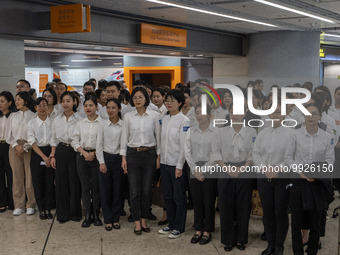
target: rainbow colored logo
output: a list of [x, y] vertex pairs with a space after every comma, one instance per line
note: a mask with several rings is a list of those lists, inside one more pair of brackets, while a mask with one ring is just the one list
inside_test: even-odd
[[[221, 106], [222, 106], [222, 101], [216, 90], [212, 87], [206, 84], [202, 84], [200, 85], [205, 86], [209, 88], [217, 97], [219, 101]], [[205, 92], [211, 97], [214, 102], [215, 106], [217, 106], [217, 104], [216, 100], [212, 94], [212, 93], [207, 90], [207, 89], [200, 87], [198, 88]]]

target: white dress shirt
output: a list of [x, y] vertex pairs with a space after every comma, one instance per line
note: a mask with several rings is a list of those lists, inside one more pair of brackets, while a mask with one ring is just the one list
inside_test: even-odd
[[121, 135], [122, 131], [123, 121], [119, 119], [119, 121], [115, 124], [114, 124], [108, 119], [102, 121], [100, 129], [98, 132], [96, 148], [96, 155], [99, 162], [101, 164], [105, 163], [104, 160], [103, 152], [105, 152], [111, 154], [119, 154], [120, 150]]
[[162, 105], [159, 109], [160, 115], [161, 113], [161, 118], [162, 118], [166, 115], [168, 111], [165, 105], [163, 103]]
[[335, 140], [336, 144], [339, 140], [340, 134], [340, 108], [335, 108], [337, 107], [334, 106], [330, 107], [330, 108], [328, 112], [329, 116], [333, 118], [335, 121], [336, 131], [337, 129], [336, 133], [336, 137]]
[[[127, 105], [121, 104], [122, 106], [121, 113], [123, 120], [126, 113], [131, 112], [137, 109], [129, 104]], [[147, 106], [147, 109], [153, 111], [158, 112], [156, 113], [160, 113], [160, 111], [158, 107], [152, 103], [150, 102], [149, 106]]]
[[147, 109], [145, 113], [141, 116], [135, 108], [133, 111], [126, 113], [123, 122], [123, 128], [121, 140], [121, 148], [120, 153], [122, 156], [126, 156], [127, 147], [149, 147], [156, 146], [157, 155], [161, 154], [160, 153], [160, 113]]
[[288, 147], [285, 154], [285, 160], [288, 165], [297, 164], [309, 164], [315, 162], [322, 162], [326, 161], [329, 165], [334, 163], [334, 138], [327, 132], [319, 128], [316, 134], [312, 135], [309, 134], [306, 129], [306, 126], [303, 125], [301, 128], [294, 130], [293, 135], [289, 138], [289, 142]]
[[9, 116], [3, 115], [4, 116], [0, 117], [0, 141], [2, 141], [6, 140], [6, 136], [9, 123]]
[[54, 118], [58, 115], [62, 113], [62, 111], [58, 110], [56, 106], [55, 107], [54, 105], [53, 110], [49, 116], [48, 116], [50, 120], [50, 122], [53, 122]]
[[35, 114], [32, 111], [29, 110], [25, 111], [19, 111], [11, 114], [9, 118], [9, 123], [7, 131], [6, 139], [7, 143], [11, 145], [13, 149], [14, 148], [18, 145], [17, 141], [19, 140], [23, 140], [27, 141], [27, 125], [29, 121], [30, 120], [34, 118], [35, 118]]
[[72, 143], [71, 142], [71, 137], [73, 134], [75, 127], [77, 123], [81, 118], [77, 113], [72, 114], [67, 121], [66, 116], [65, 116], [63, 112], [62, 114], [56, 116], [53, 121], [52, 123], [51, 146], [57, 146], [60, 142], [68, 144]]
[[196, 167], [194, 160], [192, 156], [191, 138], [191, 134], [190, 127], [185, 134], [184, 151], [185, 159], [188, 164], [191, 171], [194, 175], [195, 165]]
[[229, 126], [225, 127], [219, 128], [218, 132], [213, 141], [212, 146], [213, 153], [212, 151], [211, 161], [214, 162], [221, 160], [226, 163], [227, 162], [237, 163], [239, 162], [252, 160], [252, 153], [253, 147], [256, 137], [256, 131], [254, 128], [246, 127], [242, 127], [239, 133], [236, 133], [233, 127]]
[[176, 166], [177, 169], [182, 169], [185, 161], [184, 149], [185, 135], [190, 127], [190, 121], [183, 113], [179, 112], [178, 114], [171, 116], [167, 115], [162, 119], [161, 124], [161, 146], [160, 163], [171, 166]]
[[199, 124], [198, 123], [197, 121], [194, 107], [191, 107], [190, 109], [185, 116], [189, 118], [190, 122], [190, 127], [193, 127]]
[[253, 159], [254, 165], [258, 166], [262, 165], [267, 166], [269, 165], [274, 166], [286, 165], [284, 159], [285, 152], [288, 147], [289, 138], [293, 135], [293, 129], [281, 126], [277, 128], [269, 127], [262, 130], [257, 136], [254, 146], [252, 156], [253, 154]]
[[78, 148], [82, 147], [83, 149], [88, 150], [94, 150], [96, 149], [97, 141], [97, 137], [99, 132], [101, 128], [101, 124], [102, 120], [98, 115], [95, 120], [91, 121], [87, 117], [82, 119], [78, 121], [74, 129], [74, 131], [71, 137], [71, 145], [77, 153]]
[[218, 129], [213, 127], [211, 123], [207, 129], [204, 133], [199, 127], [199, 125], [196, 126], [191, 128], [191, 149], [192, 155], [194, 162], [198, 162], [201, 161], [208, 162], [205, 164], [209, 165], [209, 161], [211, 156], [212, 150], [212, 144], [213, 140], [217, 133]]
[[38, 147], [50, 146], [51, 130], [51, 121], [49, 117], [47, 117], [45, 121], [41, 120], [37, 115], [37, 117], [33, 119], [28, 122], [27, 131], [28, 142], [31, 146], [35, 143], [36, 143]]

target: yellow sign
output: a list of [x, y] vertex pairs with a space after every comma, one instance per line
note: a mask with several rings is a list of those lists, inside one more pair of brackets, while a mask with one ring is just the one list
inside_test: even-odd
[[71, 4], [73, 5], [51, 6], [50, 10], [51, 18], [51, 33], [72, 33], [91, 32], [90, 11], [90, 6], [81, 4]]
[[324, 49], [320, 49], [320, 53], [319, 53], [321, 58], [324, 58], [325, 56]]
[[168, 27], [142, 23], [141, 26], [141, 43], [159, 45], [169, 46], [176, 47], [183, 47], [183, 48], [187, 47], [187, 30], [179, 29]]

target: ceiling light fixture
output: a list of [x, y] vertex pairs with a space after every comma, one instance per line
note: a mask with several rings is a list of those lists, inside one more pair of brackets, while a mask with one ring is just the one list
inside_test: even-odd
[[340, 38], [340, 35], [336, 35], [332, 34], [322, 33], [321, 36], [325, 36], [334, 37]]
[[71, 60], [71, 62], [100, 62], [103, 60], [97, 59], [88, 59], [84, 60]]
[[310, 17], [316, 19], [324, 21], [330, 23], [335, 23], [335, 22], [329, 19], [324, 18], [305, 12], [294, 9], [281, 5], [264, 0], [253, 0], [256, 2], [264, 4], [277, 8], [285, 10], [291, 12], [296, 13], [301, 15]]
[[266, 26], [273, 27], [278, 27], [278, 26], [271, 24], [257, 21], [253, 20], [236, 17], [219, 13], [200, 9], [186, 6], [158, 0], [146, 0], [146, 1], [170, 6], [184, 9], [198, 12], [222, 17], [232, 19], [246, 22], [253, 23]]

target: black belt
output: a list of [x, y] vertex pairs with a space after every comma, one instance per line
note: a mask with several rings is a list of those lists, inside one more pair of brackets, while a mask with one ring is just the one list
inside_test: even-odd
[[6, 140], [0, 140], [0, 143], [6, 143]]
[[153, 146], [149, 147], [127, 147], [129, 148], [138, 151], [136, 152], [141, 152], [146, 151], [151, 149], [155, 149], [156, 146]]
[[59, 144], [63, 146], [70, 147], [71, 145], [72, 144], [68, 143], [59, 142]]
[[96, 149], [83, 149], [87, 152], [96, 152]]

